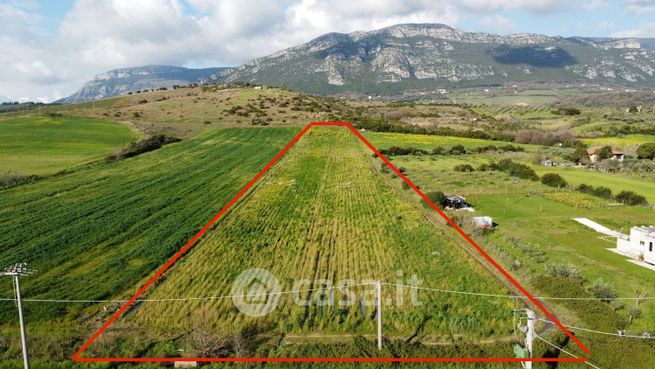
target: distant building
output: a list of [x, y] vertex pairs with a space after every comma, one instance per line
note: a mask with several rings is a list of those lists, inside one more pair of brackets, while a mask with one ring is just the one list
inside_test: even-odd
[[473, 221], [477, 227], [478, 227], [482, 229], [493, 229], [494, 227], [493, 220], [491, 217], [487, 216], [479, 216], [477, 217], [473, 217]]
[[617, 250], [625, 254], [638, 258], [643, 258], [644, 261], [651, 264], [655, 264], [655, 226], [646, 226], [642, 227], [631, 227], [629, 238], [617, 238]]
[[454, 195], [446, 195], [442, 200], [442, 205], [444, 208], [461, 209], [470, 208], [471, 206], [466, 201], [466, 199], [460, 196]]
[[541, 165], [547, 167], [552, 167], [559, 166], [559, 163], [550, 159], [546, 159], [546, 160], [541, 161]]
[[[599, 151], [603, 148], [601, 147], [592, 147], [587, 150], [587, 153], [589, 157], [589, 160], [593, 163], [595, 163], [600, 160], [599, 153]], [[612, 149], [610, 158], [608, 159], [615, 160], [622, 162], [624, 160], [625, 154], [623, 151]]]

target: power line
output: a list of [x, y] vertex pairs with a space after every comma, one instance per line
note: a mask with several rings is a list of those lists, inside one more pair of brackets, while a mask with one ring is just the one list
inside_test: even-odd
[[[327, 288], [319, 288], [273, 292], [257, 294], [224, 295], [218, 296], [194, 297], [173, 298], [151, 299], [138, 299], [133, 302], [163, 302], [190, 301], [213, 300], [239, 298], [247, 298], [273, 296], [305, 292], [333, 290], [336, 288], [341, 288], [362, 286], [369, 285], [375, 285], [375, 281], [374, 282], [366, 283], [346, 285], [334, 286]], [[109, 300], [79, 300], [57, 299], [24, 299], [21, 301], [29, 302], [62, 303], [123, 303], [129, 301], [129, 299]], [[0, 298], [0, 301], [15, 301], [15, 298]]]
[[[375, 282], [364, 283], [340, 286], [335, 286], [328, 288], [320, 288], [301, 290], [286, 291], [271, 293], [266, 293], [255, 295], [232, 295], [176, 298], [150, 299], [138, 299], [134, 302], [163, 302], [184, 301], [207, 300], [226, 299], [238, 297], [255, 297], [279, 295], [302, 292], [307, 292], [330, 289], [371, 285], [375, 285]], [[454, 290], [423, 287], [401, 284], [385, 282], [381, 282], [382, 285], [407, 288], [411, 289], [436, 292], [454, 294], [483, 297], [498, 298], [517, 299], [521, 298], [520, 296], [503, 294], [497, 294]], [[108, 300], [61, 299], [51, 299], [44, 298], [40, 299], [22, 299], [26, 302], [63, 303], [118, 303], [128, 301], [128, 299]], [[594, 297], [554, 297], [534, 296], [534, 298], [542, 300], [587, 300], [591, 301], [600, 300]], [[646, 297], [618, 297], [614, 300], [655, 300], [655, 296], [648, 296]], [[15, 301], [15, 299], [9, 298], [0, 298], [0, 301]]]
[[[619, 337], [624, 338], [647, 339], [655, 339], [655, 337], [645, 336], [621, 334], [617, 333], [608, 332], [600, 331], [584, 328], [574, 326], [565, 324], [561, 324], [568, 328], [573, 330], [577, 330], [586, 332], [606, 335]], [[541, 321], [551, 324], [554, 322], [546, 319], [538, 318]]]
[[[404, 287], [412, 289], [431, 291], [447, 293], [477, 296], [484, 297], [493, 297], [513, 299], [521, 298], [520, 296], [503, 294], [480, 293], [476, 292], [462, 291], [453, 290], [422, 287], [401, 284], [389, 283], [381, 283], [385, 285]], [[546, 300], [588, 300], [593, 301], [600, 299], [593, 297], [555, 297], [533, 296], [535, 299]], [[655, 300], [655, 296], [650, 296], [646, 297], [619, 297], [613, 299], [617, 300]]]
[[[576, 358], [580, 358], [574, 354], [569, 352], [562, 348], [546, 340], [540, 336], [536, 334], [535, 333], [535, 337], [549, 345], [566, 354], [570, 356]], [[588, 358], [586, 362], [585, 360], [584, 363], [596, 369], [602, 369], [590, 362], [589, 363]]]

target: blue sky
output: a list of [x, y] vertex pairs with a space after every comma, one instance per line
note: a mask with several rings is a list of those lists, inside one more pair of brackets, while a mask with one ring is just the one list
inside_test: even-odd
[[444, 23], [463, 30], [506, 34], [526, 32], [565, 36], [588, 36], [655, 37], [655, 0], [404, 0], [149, 0], [71, 0], [37, 1], [0, 0], [0, 99], [50, 101], [70, 94], [95, 75], [110, 69], [149, 64], [168, 64], [195, 67], [236, 65], [309, 40], [327, 32], [348, 32], [374, 29], [398, 23]]

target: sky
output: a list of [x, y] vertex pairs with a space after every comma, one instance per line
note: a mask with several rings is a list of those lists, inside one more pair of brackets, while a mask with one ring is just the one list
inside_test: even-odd
[[174, 65], [192, 67], [235, 66], [282, 49], [304, 43], [327, 32], [348, 32], [372, 30], [399, 23], [441, 23], [467, 31], [479, 31], [502, 34], [530, 32], [556, 36], [655, 37], [655, 0], [327, 0], [69, 0], [35, 1], [0, 0], [0, 100], [49, 102], [69, 95], [79, 89], [84, 82], [105, 71], [118, 68], [152, 64]]

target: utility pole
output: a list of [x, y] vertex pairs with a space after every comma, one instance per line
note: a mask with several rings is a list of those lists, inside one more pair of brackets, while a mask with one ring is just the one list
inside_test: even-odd
[[25, 263], [19, 263], [7, 267], [0, 275], [9, 276], [13, 277], [13, 281], [16, 293], [16, 298], [19, 315], [22, 349], [23, 355], [24, 369], [29, 369], [30, 367], [28, 352], [28, 348], [25, 325], [22, 306], [22, 300], [20, 288], [19, 277], [31, 274], [33, 271], [29, 269]]
[[[530, 353], [530, 358], [533, 358], [533, 341], [536, 334], [535, 329], [536, 316], [533, 310], [529, 309], [526, 309], [527, 319], [527, 329], [525, 343], [526, 349], [528, 349]], [[532, 369], [532, 363], [533, 362], [529, 361], [524, 363], [525, 365], [525, 369]]]
[[382, 350], [382, 295], [381, 282], [378, 280], [376, 284], [377, 309], [377, 315], [378, 333], [378, 337], [377, 341], [379, 350]]

